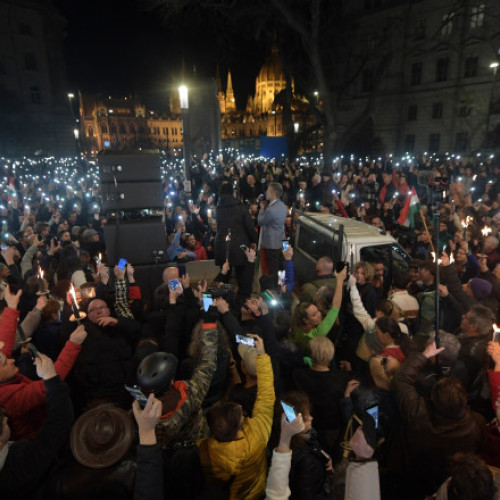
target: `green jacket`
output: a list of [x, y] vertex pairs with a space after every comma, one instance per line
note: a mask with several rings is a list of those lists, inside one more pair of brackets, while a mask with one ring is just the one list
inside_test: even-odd
[[326, 337], [326, 336], [333, 326], [338, 316], [339, 312], [339, 308], [331, 308], [325, 317], [322, 321], [318, 326], [307, 333], [300, 328], [293, 333], [292, 341], [300, 345], [304, 353], [309, 353], [309, 341], [314, 338], [319, 336]]

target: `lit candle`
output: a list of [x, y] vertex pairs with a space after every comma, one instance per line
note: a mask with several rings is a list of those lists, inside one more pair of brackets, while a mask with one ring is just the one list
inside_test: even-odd
[[73, 283], [72, 282], [69, 290], [71, 298], [73, 312], [76, 319], [80, 319], [80, 311], [78, 306], [74, 287]]
[[350, 244], [350, 272], [353, 272], [354, 259], [353, 244]]
[[211, 209], [207, 209], [207, 217], [210, 219], [212, 216], [212, 211]]
[[42, 294], [46, 293], [46, 290], [44, 281], [43, 276], [44, 274], [42, 269], [40, 267], [38, 278], [40, 286], [40, 293]]
[[229, 263], [229, 254], [231, 238], [231, 229], [228, 229], [228, 232], [225, 240], [226, 240], [226, 262]]
[[484, 254], [484, 249], [485, 241], [488, 236], [492, 231], [492, 230], [490, 227], [486, 226], [485, 225], [481, 231], [483, 237], [481, 249], [481, 254]]
[[495, 324], [491, 325], [493, 326], [493, 342], [498, 342], [498, 338], [500, 333], [500, 328]]

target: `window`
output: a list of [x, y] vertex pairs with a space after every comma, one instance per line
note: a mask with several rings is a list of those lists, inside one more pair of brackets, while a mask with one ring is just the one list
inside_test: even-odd
[[468, 133], [466, 132], [459, 132], [456, 134], [455, 149], [458, 152], [464, 152], [468, 150]]
[[33, 71], [37, 70], [37, 63], [36, 58], [34, 53], [26, 53], [25, 56], [25, 69], [28, 70]]
[[333, 240], [332, 236], [329, 237], [323, 233], [317, 232], [303, 224], [300, 225], [298, 247], [313, 258], [318, 259], [323, 256], [327, 255], [331, 256], [333, 251]]
[[120, 123], [119, 125], [119, 129], [121, 134], [125, 134], [126, 133], [126, 129], [124, 123]]
[[409, 121], [413, 121], [417, 120], [418, 112], [418, 106], [416, 105], [410, 105], [408, 108], [408, 119]]
[[450, 14], [445, 14], [443, 17], [441, 31], [441, 35], [444, 36], [448, 36], [451, 34], [453, 26], [453, 21], [454, 13], [448, 13]]
[[362, 42], [363, 52], [366, 54], [371, 53], [375, 50], [377, 43], [377, 39], [376, 35], [370, 34], [364, 34], [362, 37], [361, 44]]
[[32, 104], [41, 104], [41, 97], [40, 90], [38, 86], [30, 86], [30, 96]]
[[447, 80], [448, 69], [449, 59], [447, 58], [441, 58], [437, 60], [436, 65], [436, 82], [443, 82]]
[[139, 128], [139, 132], [140, 134], [144, 134], [145, 132], [144, 126], [140, 125]]
[[440, 134], [435, 133], [431, 133], [429, 136], [429, 148], [428, 148], [430, 152], [439, 152], [440, 144]]
[[483, 26], [484, 22], [485, 5], [486, 4], [482, 3], [472, 7], [471, 16], [471, 28], [474, 29], [478, 28]]
[[373, 90], [373, 70], [371, 69], [365, 69], [362, 74], [361, 91], [364, 92], [369, 92]]
[[425, 39], [426, 33], [426, 19], [420, 19], [416, 21], [415, 32], [415, 40], [421, 40]]
[[470, 116], [472, 109], [472, 108], [466, 105], [461, 105], [458, 110], [458, 116], [461, 117], [466, 117]]
[[27, 36], [31, 36], [32, 34], [31, 26], [25, 23], [21, 22], [18, 26], [19, 34]]
[[111, 123], [110, 126], [110, 130], [112, 134], [116, 134], [117, 132], [117, 131], [115, 123]]
[[88, 135], [89, 137], [93, 137], [94, 133], [93, 135], [93, 130], [92, 126], [89, 126], [88, 129]]
[[102, 123], [101, 126], [102, 133], [108, 133], [108, 129], [106, 124], [104, 123]]
[[171, 135], [175, 135], [173, 126], [171, 129]]
[[406, 135], [405, 140], [405, 145], [404, 150], [408, 152], [412, 152], [414, 151], [415, 143], [415, 135], [411, 134], [410, 135]]
[[421, 62], [417, 62], [412, 64], [411, 69], [411, 76], [410, 85], [418, 85], [421, 83], [422, 75], [423, 63]]
[[470, 56], [465, 59], [464, 76], [465, 77], [474, 77], [477, 75], [478, 57], [476, 56]]
[[443, 105], [440, 101], [439, 103], [434, 103], [432, 107], [432, 118], [435, 119], [442, 119]]
[[130, 132], [131, 134], [135, 134], [135, 127], [133, 123], [132, 122], [129, 126]]

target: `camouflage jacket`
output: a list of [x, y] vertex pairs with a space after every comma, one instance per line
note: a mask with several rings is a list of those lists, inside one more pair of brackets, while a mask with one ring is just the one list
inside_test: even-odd
[[170, 440], [181, 441], [193, 441], [209, 436], [209, 429], [201, 405], [209, 388], [217, 363], [217, 329], [204, 329], [201, 336], [202, 346], [200, 359], [191, 379], [186, 381], [177, 381], [173, 386], [179, 391], [181, 398], [176, 408], [172, 411], [162, 416], [156, 428], [157, 437], [162, 446], [166, 447]]

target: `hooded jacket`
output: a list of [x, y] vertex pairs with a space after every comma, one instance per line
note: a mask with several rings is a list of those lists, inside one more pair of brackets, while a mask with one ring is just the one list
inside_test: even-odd
[[213, 437], [199, 441], [200, 457], [205, 474], [210, 480], [221, 481], [226, 483], [232, 480], [230, 487], [230, 499], [238, 500], [242, 499], [251, 500], [261, 498], [265, 491], [267, 469], [266, 452], [266, 447], [270, 435], [273, 417], [275, 396], [273, 382], [273, 375], [270, 357], [266, 354], [257, 356], [257, 374], [258, 384], [257, 397], [251, 417], [245, 419], [236, 439], [229, 442], [219, 442]]

